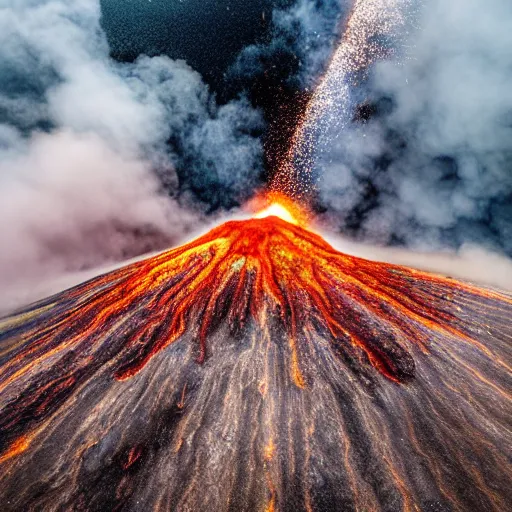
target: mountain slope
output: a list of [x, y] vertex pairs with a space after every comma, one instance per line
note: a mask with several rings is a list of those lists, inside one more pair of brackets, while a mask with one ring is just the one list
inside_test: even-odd
[[506, 295], [404, 267], [367, 261], [337, 252], [319, 236], [275, 217], [225, 223], [189, 244], [104, 275], [41, 302], [0, 321], [0, 498], [5, 510], [376, 510], [505, 510], [512, 497], [506, 492], [510, 481], [510, 375], [512, 299]]

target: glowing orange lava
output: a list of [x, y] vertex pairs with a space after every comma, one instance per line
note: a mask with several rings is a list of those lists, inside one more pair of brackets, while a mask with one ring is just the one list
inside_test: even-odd
[[[303, 373], [302, 344], [316, 333], [331, 340], [338, 352], [353, 365], [374, 369], [393, 381], [402, 382], [414, 376], [413, 345], [427, 354], [432, 331], [462, 339], [483, 351], [487, 350], [468, 327], [467, 319], [460, 317], [456, 302], [461, 299], [467, 308], [469, 298], [481, 309], [488, 303], [511, 304], [510, 298], [449, 279], [402, 267], [365, 260], [338, 252], [318, 235], [275, 216], [227, 222], [188, 244], [97, 278], [64, 293], [60, 304], [75, 304], [72, 308], [51, 310], [51, 323], [28, 324], [22, 338], [28, 342], [18, 356], [1, 367], [0, 389], [64, 349], [93, 350], [94, 344], [113, 331], [122, 341], [113, 370], [117, 379], [123, 380], [139, 372], [155, 354], [188, 332], [198, 340], [197, 362], [203, 363], [214, 346], [207, 346], [211, 333], [225, 321], [234, 334], [251, 322], [256, 322], [264, 333], [274, 321], [280, 323], [291, 353], [289, 375], [298, 388], [308, 385]], [[75, 382], [70, 374], [59, 386], [73, 386]]]
[[291, 213], [283, 206], [279, 204], [275, 203], [253, 216], [256, 218], [263, 218], [271, 216], [275, 216], [290, 223], [297, 225], [298, 223]]
[[253, 217], [259, 219], [274, 216], [292, 224], [305, 227], [309, 224], [310, 214], [305, 208], [300, 206], [294, 201], [284, 194], [274, 191], [257, 196], [250, 202], [248, 208], [256, 212]]

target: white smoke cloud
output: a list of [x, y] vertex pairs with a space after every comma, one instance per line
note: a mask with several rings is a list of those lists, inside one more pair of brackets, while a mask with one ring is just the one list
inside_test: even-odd
[[458, 251], [430, 252], [421, 252], [413, 251], [402, 248], [378, 246], [361, 243], [330, 233], [323, 235], [337, 250], [359, 257], [375, 261], [382, 261], [414, 268], [466, 281], [478, 285], [508, 292], [512, 291], [512, 260], [501, 254], [491, 252], [480, 247], [469, 244], [463, 245]]
[[[175, 200], [178, 182], [175, 167], [183, 156], [171, 151], [167, 142], [174, 136], [182, 148], [190, 147], [195, 153], [187, 156], [196, 173], [213, 174], [220, 181], [234, 183], [241, 190], [248, 182], [253, 186], [261, 154], [261, 142], [247, 133], [261, 123], [260, 116], [242, 99], [218, 108], [200, 76], [183, 61], [173, 61], [166, 57], [140, 57], [135, 63], [123, 64], [111, 61], [105, 36], [100, 26], [99, 0], [1, 0], [0, 5], [0, 238], [0, 306], [21, 304], [37, 297], [31, 291], [38, 283], [86, 268], [115, 261], [174, 244], [199, 222], [200, 215]], [[219, 134], [223, 135], [223, 155], [219, 154]]]
[[409, 48], [402, 62], [390, 61], [377, 64], [370, 85], [372, 96], [391, 97], [394, 108], [390, 114], [342, 134], [320, 162], [324, 178], [321, 184], [322, 197], [334, 211], [331, 215], [342, 229], [349, 223], [355, 209], [359, 207], [360, 237], [386, 244], [396, 239], [413, 248], [428, 250], [473, 243], [512, 253], [512, 213], [510, 202], [512, 191], [512, 55], [512, 4], [507, 0], [493, 0], [483, 3], [477, 0], [434, 0], [424, 3], [417, 21], [419, 29], [411, 32], [406, 44]]
[[181, 209], [161, 193], [156, 179], [149, 171], [147, 161], [127, 159], [115, 151], [95, 134], [79, 134], [68, 131], [49, 134], [37, 134], [14, 153], [4, 153], [0, 168], [0, 186], [2, 198], [0, 202], [1, 235], [0, 266], [1, 305], [18, 303], [31, 295], [34, 285], [67, 273], [102, 264], [107, 261], [120, 261], [135, 253], [147, 252], [156, 244], [163, 245], [181, 237], [198, 222], [195, 216]]

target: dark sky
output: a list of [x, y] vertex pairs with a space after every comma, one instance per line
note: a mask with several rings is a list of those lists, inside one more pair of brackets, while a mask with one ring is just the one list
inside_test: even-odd
[[184, 59], [212, 85], [218, 88], [229, 65], [233, 63], [237, 55], [246, 45], [263, 42], [270, 37], [269, 30], [273, 8], [292, 4], [294, 0], [150, 0], [134, 0], [121, 3], [117, 0], [101, 0], [102, 14], [102, 25], [107, 34], [112, 56], [120, 60], [132, 60], [141, 54], [154, 55], [165, 54], [174, 59]]

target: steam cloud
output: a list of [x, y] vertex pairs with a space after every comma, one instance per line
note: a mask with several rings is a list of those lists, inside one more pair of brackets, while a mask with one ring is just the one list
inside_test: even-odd
[[[187, 165], [198, 183], [220, 184], [233, 197], [241, 196], [258, 183], [258, 167], [261, 163], [261, 143], [251, 132], [261, 127], [261, 116], [243, 98], [218, 107], [200, 76], [183, 61], [173, 61], [166, 57], [140, 57], [134, 64], [119, 64], [108, 58], [109, 49], [101, 27], [99, 2], [91, 0], [68, 2], [61, 0], [7, 0], [0, 5], [0, 224], [0, 272], [1, 306], [18, 304], [45, 295], [45, 290], [33, 293], [33, 283], [171, 245], [197, 224], [202, 206], [193, 208], [185, 190], [178, 201], [177, 165]], [[170, 139], [177, 149], [171, 152]]]
[[[259, 136], [263, 128], [262, 116], [243, 97], [220, 107], [199, 75], [184, 62], [162, 57], [140, 57], [132, 64], [112, 62], [100, 21], [100, 8], [97, 0], [4, 0], [0, 5], [0, 302], [2, 309], [46, 295], [48, 289], [34, 291], [34, 283], [170, 246], [197, 225], [208, 209], [231, 206], [246, 199], [261, 182], [262, 148]], [[325, 218], [333, 227], [360, 240], [424, 250], [463, 249], [472, 244], [512, 255], [512, 95], [511, 82], [512, 8], [507, 0], [492, 0], [484, 5], [474, 0], [433, 1], [424, 4], [417, 22], [419, 29], [409, 35], [400, 65], [393, 61], [377, 64], [366, 84], [353, 95], [358, 100], [366, 95], [375, 112], [369, 119], [335, 135], [335, 142], [319, 156], [320, 200], [327, 208]], [[302, 87], [312, 87], [333, 49], [342, 19], [352, 2], [297, 0], [290, 7], [273, 11], [273, 36], [268, 43], [245, 47], [228, 74], [250, 78], [264, 72], [269, 57], [284, 53], [293, 61], [288, 81]]]
[[323, 176], [321, 195], [329, 210], [328, 216], [336, 226], [363, 239], [385, 244], [398, 244], [422, 250], [466, 247], [475, 244], [512, 255], [512, 171], [512, 59], [509, 51], [512, 46], [512, 5], [506, 0], [494, 0], [483, 4], [475, 0], [434, 1], [423, 4], [418, 20], [419, 29], [411, 33], [400, 65], [391, 61], [378, 63], [367, 85], [367, 96], [373, 103], [374, 115], [365, 123], [340, 134], [329, 151], [325, 152], [318, 165]]

